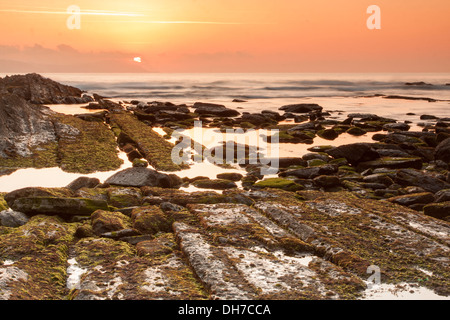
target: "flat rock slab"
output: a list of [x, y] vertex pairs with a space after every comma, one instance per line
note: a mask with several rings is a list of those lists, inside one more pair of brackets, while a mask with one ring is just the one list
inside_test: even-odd
[[[131, 300], [169, 299], [185, 300], [222, 299], [232, 300], [247, 299], [362, 299], [371, 297], [371, 271], [379, 270], [380, 285], [399, 289], [415, 287], [418, 293], [426, 289], [438, 299], [450, 297], [449, 287], [450, 226], [447, 221], [433, 218], [388, 201], [361, 199], [348, 192], [297, 191], [293, 192], [271, 189], [226, 192], [222, 194], [207, 192], [198, 192], [189, 197], [179, 190], [143, 187], [141, 193], [155, 201], [154, 208], [172, 224], [168, 228], [146, 237], [136, 236], [136, 242], [117, 236], [122, 232], [127, 235], [132, 230], [126, 225], [112, 237], [98, 236], [92, 232], [80, 237], [78, 228], [92, 229], [91, 220], [69, 223], [56, 216], [35, 215], [26, 224], [13, 228], [0, 226], [0, 299], [70, 299], [81, 300], [108, 299]], [[178, 211], [162, 210], [159, 205], [168, 201], [179, 205]], [[16, 198], [14, 204], [24, 198]]]
[[21, 198], [15, 200], [12, 206], [12, 209], [30, 215], [37, 215], [41, 214], [48, 215], [70, 216], [83, 215], [90, 215], [97, 210], [109, 210], [108, 203], [102, 200], [97, 200], [78, 198], [67, 198], [45, 197], [27, 197]]

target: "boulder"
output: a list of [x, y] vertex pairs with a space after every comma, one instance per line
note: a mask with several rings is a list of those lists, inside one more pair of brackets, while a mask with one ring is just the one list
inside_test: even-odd
[[18, 189], [6, 194], [3, 199], [7, 202], [8, 206], [12, 208], [16, 199], [31, 197], [72, 197], [74, 196], [73, 192], [69, 189], [65, 188], [53, 188], [31, 187], [24, 188]]
[[216, 178], [221, 179], [232, 181], [234, 181], [236, 182], [241, 180], [243, 176], [242, 174], [238, 173], [220, 173], [222, 174], [217, 174]]
[[143, 207], [140, 207], [133, 210], [131, 216], [132, 223], [132, 227], [143, 234], [155, 234], [159, 232], [172, 232], [172, 222], [164, 212], [159, 208], [155, 206], [147, 206]]
[[450, 201], [450, 189], [447, 189], [439, 191], [435, 194], [435, 202], [439, 203], [442, 202]]
[[324, 166], [320, 166], [304, 168], [298, 169], [288, 170], [279, 174], [280, 177], [284, 177], [293, 176], [302, 179], [312, 179], [318, 176], [323, 175], [328, 175], [333, 174], [337, 172], [337, 167], [332, 165], [322, 165]]
[[355, 143], [339, 146], [334, 148], [328, 149], [324, 151], [335, 159], [344, 158], [352, 165], [356, 165], [361, 162], [373, 160], [379, 158], [379, 156], [370, 143]]
[[447, 163], [450, 163], [450, 138], [448, 138], [439, 143], [435, 149], [434, 156], [435, 160], [441, 160]]
[[305, 188], [301, 185], [296, 183], [292, 180], [287, 179], [283, 178], [268, 178], [254, 184], [251, 188], [257, 189], [272, 188], [279, 189], [287, 191], [295, 191], [302, 190]]
[[76, 104], [89, 102], [92, 98], [86, 95], [82, 96], [83, 91], [77, 88], [59, 83], [35, 73], [32, 73], [24, 75], [16, 75], [0, 78], [0, 91], [4, 91], [18, 96], [34, 104]]
[[82, 188], [93, 188], [100, 184], [100, 180], [98, 178], [84, 177], [79, 177], [73, 181], [68, 185], [65, 187], [73, 191], [76, 191]]
[[130, 224], [130, 218], [119, 212], [113, 212], [101, 210], [96, 210], [91, 216], [91, 220], [92, 228], [93, 232], [97, 235], [101, 235], [105, 233], [110, 232], [122, 230], [128, 228]]
[[196, 181], [192, 183], [195, 187], [205, 189], [223, 190], [228, 189], [237, 188], [237, 186], [235, 182], [227, 180], [221, 179], [203, 179], [201, 180], [196, 180]]
[[14, 228], [19, 227], [27, 223], [29, 219], [29, 217], [23, 213], [21, 212], [10, 210], [5, 210], [0, 212], [0, 226], [2, 226]]
[[202, 115], [209, 115], [221, 117], [234, 117], [239, 115], [241, 114], [237, 111], [218, 104], [208, 103], [196, 102], [193, 106], [195, 110], [195, 113]]
[[386, 157], [366, 162], [360, 162], [357, 166], [358, 171], [363, 171], [369, 169], [384, 168], [395, 169], [408, 168], [421, 169], [423, 164], [422, 158], [406, 158]]
[[321, 112], [324, 108], [317, 104], [289, 104], [291, 105], [286, 105], [279, 108], [279, 110], [280, 110], [291, 113], [307, 113], [315, 111], [317, 111]]
[[423, 207], [424, 214], [435, 218], [442, 219], [449, 221], [450, 211], [450, 201], [446, 201], [448, 202], [436, 203], [429, 204]]
[[440, 179], [431, 173], [419, 170], [413, 169], [399, 169], [396, 174], [394, 180], [397, 183], [404, 186], [416, 186], [420, 187], [429, 192], [436, 193], [441, 190], [450, 188], [450, 183]]
[[388, 201], [402, 205], [407, 206], [408, 206], [416, 204], [426, 204], [430, 203], [434, 201], [434, 197], [433, 193], [429, 192], [424, 192], [426, 193], [420, 193], [403, 195], [390, 198], [386, 200]]
[[0, 157], [9, 158], [19, 156], [24, 157], [28, 157], [33, 154], [32, 149], [40, 145], [57, 141], [57, 134], [53, 119], [47, 114], [45, 108], [37, 105], [33, 105], [17, 95], [11, 94], [5, 94], [0, 96]]
[[118, 172], [106, 180], [105, 183], [112, 185], [130, 187], [140, 187], [147, 186], [167, 188], [171, 188], [175, 187], [174, 183], [175, 179], [166, 174], [164, 174], [152, 169], [143, 167], [135, 167], [131, 168], [128, 168]]
[[11, 207], [13, 210], [22, 212], [28, 215], [56, 215], [64, 217], [79, 216], [89, 216], [98, 209], [109, 211], [108, 203], [103, 200], [97, 200], [82, 198], [67, 198], [45, 197], [27, 197], [25, 198], [19, 198], [15, 200]]

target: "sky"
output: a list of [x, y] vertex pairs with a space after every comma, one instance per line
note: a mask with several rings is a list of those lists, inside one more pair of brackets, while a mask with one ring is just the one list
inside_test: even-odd
[[[450, 18], [450, 0], [307, 0], [129, 0], [125, 1], [97, 0], [0, 0], [0, 73], [15, 72], [270, 72], [323, 72], [327, 73], [390, 72], [450, 72]], [[380, 29], [369, 29], [366, 22], [373, 15], [366, 10], [371, 4], [380, 7]], [[72, 6], [80, 9], [78, 16], [66, 10]]]

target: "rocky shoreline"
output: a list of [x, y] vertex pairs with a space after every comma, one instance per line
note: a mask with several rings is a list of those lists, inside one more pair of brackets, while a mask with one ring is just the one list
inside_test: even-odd
[[[421, 115], [421, 131], [410, 131], [411, 124], [371, 114], [349, 114], [344, 121], [335, 120], [318, 104], [294, 104], [280, 107], [279, 112], [268, 110], [257, 113], [241, 113], [222, 105], [200, 102], [191, 106], [160, 102], [116, 102], [95, 94], [91, 97], [79, 89], [55, 83], [36, 74], [0, 78], [0, 176], [25, 167], [59, 167], [65, 171], [83, 174], [98, 171], [116, 170], [122, 165], [117, 150], [124, 151], [134, 167], [117, 172], [105, 182], [83, 176], [64, 188], [43, 188], [31, 187], [0, 194], [0, 299], [125, 299], [361, 299], [367, 295], [368, 266], [377, 266], [381, 272], [381, 282], [401, 287], [408, 283], [418, 289], [424, 287], [443, 297], [449, 297], [450, 147], [450, 119]], [[261, 172], [262, 164], [249, 164], [250, 146], [235, 145], [234, 149], [244, 148], [244, 159], [239, 159], [242, 173], [224, 173], [211, 180], [205, 177], [181, 178], [177, 173], [188, 167], [171, 162], [171, 153], [174, 146], [168, 139], [174, 130], [192, 128], [196, 120], [208, 128], [279, 129], [279, 143], [310, 144], [318, 137], [331, 141], [343, 134], [355, 135], [373, 134], [373, 142], [348, 144], [340, 146], [314, 146], [302, 157], [280, 158], [278, 175], [265, 177]], [[99, 111], [72, 116], [59, 114], [42, 105], [53, 103], [77, 103]], [[179, 187], [189, 185], [206, 191], [184, 192]], [[167, 134], [163, 138], [152, 127], [162, 128]]]

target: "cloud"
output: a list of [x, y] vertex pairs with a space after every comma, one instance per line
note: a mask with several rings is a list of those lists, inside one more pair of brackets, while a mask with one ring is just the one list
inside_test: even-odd
[[93, 72], [150, 72], [142, 64], [137, 64], [132, 61], [137, 53], [129, 52], [131, 53], [116, 51], [88, 52], [81, 52], [70, 46], [65, 44], [60, 44], [54, 49], [44, 47], [36, 43], [34, 46], [27, 46], [21, 47], [0, 45], [0, 70], [4, 73], [13, 73], [36, 72], [48, 73], [55, 72]]

